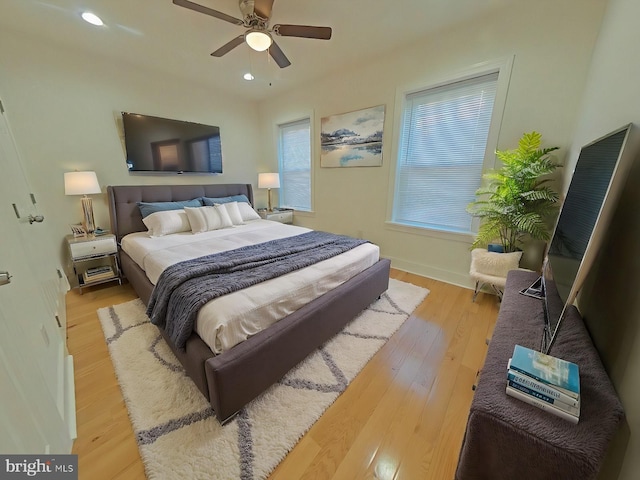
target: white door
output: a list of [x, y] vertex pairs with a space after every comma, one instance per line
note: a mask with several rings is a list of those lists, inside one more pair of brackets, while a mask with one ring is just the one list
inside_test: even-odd
[[13, 141], [4, 115], [0, 115], [0, 237], [0, 272], [8, 272], [11, 277], [8, 283], [3, 282], [4, 276], [0, 273], [0, 379], [1, 385], [0, 404], [0, 450], [9, 453], [69, 453], [71, 446], [71, 436], [65, 422], [64, 380], [66, 355], [64, 343], [50, 300], [45, 292], [46, 285], [56, 281], [56, 270], [50, 267], [54, 258], [46, 258], [52, 249], [35, 247], [36, 243], [52, 241], [41, 222], [29, 223], [29, 215], [38, 216], [33, 197], [19, 162]]

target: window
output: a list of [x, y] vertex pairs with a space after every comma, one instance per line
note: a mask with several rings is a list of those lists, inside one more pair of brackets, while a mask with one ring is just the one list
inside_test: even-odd
[[404, 225], [461, 233], [473, 232], [472, 217], [466, 211], [466, 207], [475, 197], [475, 191], [480, 187], [489, 131], [498, 82], [497, 72], [411, 93], [405, 96], [401, 122], [392, 214], [392, 222]]
[[311, 211], [311, 167], [310, 118], [285, 124], [278, 125], [279, 139], [278, 146], [279, 168], [281, 178], [280, 197], [280, 205], [304, 211]]

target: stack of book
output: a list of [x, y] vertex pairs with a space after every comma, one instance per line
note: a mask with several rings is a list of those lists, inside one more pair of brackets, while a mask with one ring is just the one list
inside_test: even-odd
[[578, 423], [580, 412], [580, 385], [578, 365], [516, 344], [508, 366], [506, 394], [521, 400], [574, 423]]
[[114, 272], [111, 266], [107, 265], [103, 265], [95, 267], [89, 268], [83, 272], [83, 278], [85, 283], [88, 283], [100, 280], [102, 280], [114, 277]]

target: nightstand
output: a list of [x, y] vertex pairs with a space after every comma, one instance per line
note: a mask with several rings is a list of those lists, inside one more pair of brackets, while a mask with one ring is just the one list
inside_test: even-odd
[[262, 210], [258, 211], [259, 215], [264, 219], [278, 222], [286, 224], [293, 224], [293, 209], [274, 209], [271, 213], [266, 210]]
[[117, 281], [121, 285], [120, 269], [117, 255], [118, 251], [115, 235], [111, 234], [106, 234], [98, 236], [75, 237], [69, 234], [65, 237], [68, 247], [71, 266], [73, 274], [70, 280], [71, 287], [79, 289], [81, 295], [83, 288], [109, 282]]

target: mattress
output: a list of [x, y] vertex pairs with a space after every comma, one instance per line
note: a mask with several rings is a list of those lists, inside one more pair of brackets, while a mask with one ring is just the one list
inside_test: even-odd
[[[379, 258], [379, 248], [375, 245], [367, 243], [339, 255], [307, 267], [210, 301], [199, 312], [195, 329], [198, 334], [214, 353], [221, 353], [292, 313], [306, 304], [340, 285], [357, 274], [375, 264]], [[163, 270], [172, 264], [206, 255], [281, 238], [298, 235], [310, 231], [306, 228], [265, 220], [255, 220], [239, 226], [195, 234], [185, 232], [159, 237], [150, 237], [145, 231], [126, 235], [121, 242], [122, 248], [145, 272], [150, 281], [155, 285]]]

